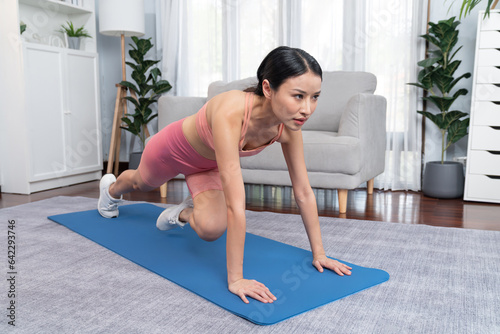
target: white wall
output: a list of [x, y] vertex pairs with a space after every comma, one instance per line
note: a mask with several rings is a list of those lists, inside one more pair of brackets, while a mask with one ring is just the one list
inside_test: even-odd
[[[483, 0], [472, 12], [471, 14], [461, 19], [461, 24], [458, 26], [459, 30], [459, 40], [456, 47], [463, 45], [463, 47], [457, 54], [455, 59], [463, 61], [457, 71], [457, 76], [467, 72], [473, 73], [478, 15], [479, 10], [484, 10], [486, 6], [487, 1]], [[426, 126], [425, 135], [426, 137], [424, 162], [441, 160], [441, 134], [436, 126], [430, 121], [426, 119]], [[438, 21], [448, 19], [454, 16], [459, 17], [462, 0], [453, 1], [449, 0], [431, 0], [430, 21], [437, 23]], [[469, 91], [468, 95], [459, 98], [451, 108], [470, 113], [472, 86], [473, 77], [467, 79], [463, 79], [457, 85], [455, 89], [465, 88]], [[467, 135], [458, 142], [450, 147], [447, 151], [445, 157], [446, 160], [452, 160], [457, 157], [465, 157], [467, 154]]]
[[[99, 0], [96, 0], [96, 7], [97, 33], [97, 47], [99, 55], [99, 65], [102, 130], [103, 150], [104, 154], [103, 159], [108, 160], [110, 141], [117, 89], [114, 85], [120, 82], [122, 77], [121, 68], [121, 53], [120, 38], [107, 36], [98, 33], [99, 29]], [[152, 38], [151, 41], [155, 46], [149, 53], [147, 59], [155, 59], [156, 55], [156, 27], [155, 0], [145, 0], [145, 35], [140, 38]], [[140, 150], [140, 142], [135, 136], [131, 135], [128, 131], [122, 130], [122, 136], [120, 154], [120, 161], [129, 161], [129, 152]], [[126, 52], [126, 61], [132, 61], [128, 54], [130, 48], [129, 44], [133, 44], [131, 38], [125, 38]], [[157, 129], [157, 121], [155, 120], [150, 123], [149, 129], [151, 133], [156, 133]], [[130, 80], [131, 69], [127, 65], [127, 80]], [[134, 106], [129, 104], [129, 109]]]

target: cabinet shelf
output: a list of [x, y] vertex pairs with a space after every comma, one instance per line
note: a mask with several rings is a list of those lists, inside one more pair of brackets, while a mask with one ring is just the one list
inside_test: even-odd
[[84, 8], [84, 7], [73, 5], [62, 1], [50, 0], [19, 0], [19, 3], [28, 5], [44, 9], [51, 11], [58, 12], [66, 14], [89, 14], [93, 13], [93, 10]]

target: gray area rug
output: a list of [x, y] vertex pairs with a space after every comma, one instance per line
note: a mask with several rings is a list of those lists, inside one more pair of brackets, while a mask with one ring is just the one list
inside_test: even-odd
[[[0, 210], [0, 243], [2, 268], [6, 278], [0, 283], [0, 333], [7, 333], [472, 333], [500, 333], [500, 232], [459, 229], [320, 217], [326, 254], [359, 265], [386, 270], [392, 276], [388, 282], [271, 326], [258, 326], [236, 316], [79, 235], [47, 219], [49, 215], [94, 209], [98, 200], [80, 197], [56, 197], [51, 199]], [[308, 242], [299, 216], [247, 211], [247, 230], [252, 233], [309, 250]], [[9, 220], [15, 220], [16, 261], [15, 266], [15, 328], [8, 324], [9, 290], [7, 228]]]

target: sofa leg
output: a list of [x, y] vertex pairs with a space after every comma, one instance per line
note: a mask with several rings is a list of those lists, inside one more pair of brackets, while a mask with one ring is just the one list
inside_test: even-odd
[[160, 192], [161, 198], [166, 198], [167, 196], [167, 183], [164, 183], [164, 184], [160, 186]]
[[373, 194], [374, 184], [374, 178], [373, 178], [367, 181], [367, 191], [368, 195], [372, 195]]
[[338, 189], [338, 193], [339, 209], [339, 213], [344, 214], [342, 213], [346, 213], [347, 204], [348, 190], [346, 189]]

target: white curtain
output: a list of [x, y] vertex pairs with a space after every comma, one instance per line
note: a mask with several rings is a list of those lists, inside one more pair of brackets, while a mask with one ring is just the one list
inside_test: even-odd
[[183, 96], [206, 96], [207, 88], [210, 83], [217, 80], [229, 81], [254, 76], [257, 68], [264, 56], [279, 44], [303, 48], [315, 57], [325, 71], [344, 70], [373, 72], [377, 77], [378, 84], [376, 93], [387, 98], [387, 143], [385, 172], [375, 179], [375, 186], [382, 189], [401, 190], [420, 190], [421, 160], [421, 129], [420, 118], [416, 112], [421, 102], [417, 95], [417, 89], [406, 84], [417, 80], [417, 61], [424, 58], [425, 45], [419, 35], [425, 33], [426, 21], [426, 1], [416, 0], [401, 1], [389, 0], [181, 0], [157, 1], [159, 29], [157, 45], [162, 51], [162, 70], [164, 77], [173, 84], [172, 94]]
[[366, 13], [365, 40], [366, 52], [364, 70], [374, 73], [378, 79], [377, 93], [386, 97], [387, 101], [387, 122], [386, 165], [384, 173], [375, 179], [376, 188], [396, 190], [420, 190], [421, 180], [421, 116], [417, 115], [416, 110], [422, 110], [420, 95], [415, 86], [406, 85], [410, 82], [416, 82], [419, 70], [416, 65], [419, 60], [424, 59], [425, 53], [425, 41], [418, 36], [425, 34], [427, 19], [427, 1], [415, 0], [409, 1], [367, 0]]

